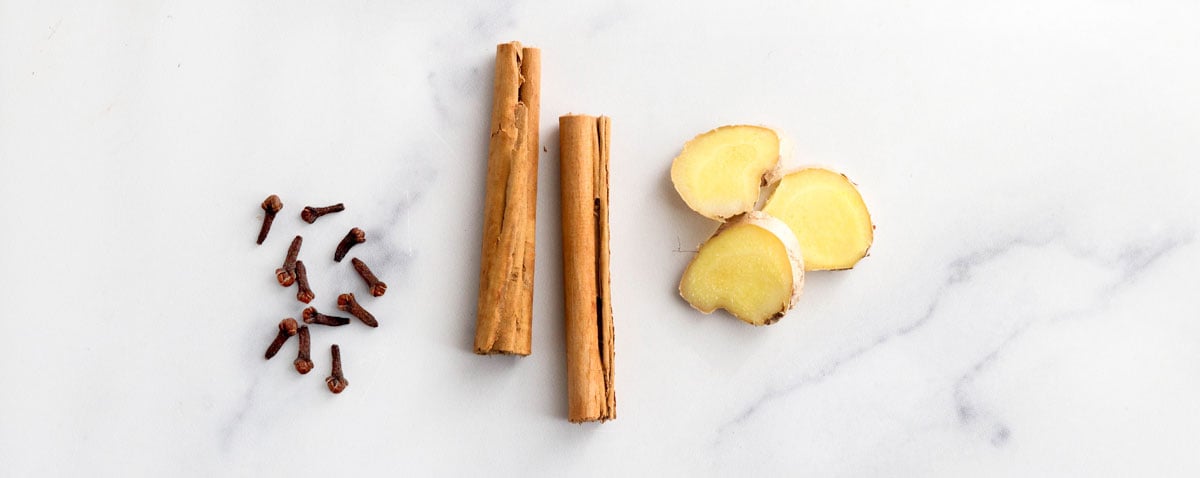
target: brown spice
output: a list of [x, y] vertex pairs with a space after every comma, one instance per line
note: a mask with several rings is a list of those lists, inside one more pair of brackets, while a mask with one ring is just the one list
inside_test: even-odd
[[573, 422], [612, 420], [617, 416], [613, 377], [614, 345], [609, 262], [609, 161], [611, 121], [605, 116], [568, 115], [560, 117], [560, 155], [563, 250], [563, 273], [567, 359], [568, 419]]
[[357, 258], [352, 258], [351, 261], [354, 268], [367, 284], [372, 296], [377, 297], [384, 295], [387, 289], [387, 285], [376, 277], [365, 263]]
[[276, 270], [277, 280], [281, 286], [287, 287], [293, 284], [296, 278], [296, 263], [298, 255], [302, 242], [302, 237], [297, 235], [293, 240], [288, 250], [282, 267]]
[[297, 261], [295, 265], [296, 283], [298, 288], [297, 297], [298, 300], [305, 303], [309, 303], [316, 297], [309, 285], [307, 274], [303, 261]]
[[316, 207], [308, 206], [303, 209], [301, 213], [301, 219], [310, 224], [314, 223], [316, 219], [324, 215], [343, 211], [345, 208], [342, 202], [334, 205], [325, 207]]
[[351, 229], [339, 244], [335, 252], [334, 259], [336, 262], [340, 262], [352, 247], [357, 244], [365, 242], [365, 232], [359, 228], [356, 227]]
[[340, 347], [336, 344], [331, 345], [332, 365], [331, 375], [325, 379], [329, 389], [332, 393], [337, 394], [341, 393], [349, 384], [343, 375], [341, 364]]
[[358, 304], [352, 293], [343, 293], [337, 297], [338, 308], [343, 311], [347, 312], [361, 320], [365, 324], [371, 327], [378, 327], [378, 323], [373, 315]]
[[294, 363], [296, 370], [301, 374], [306, 374], [312, 370], [314, 365], [310, 358], [310, 335], [307, 325], [303, 325], [298, 329], [299, 348], [298, 355]]
[[294, 318], [286, 318], [281, 320], [278, 326], [278, 334], [269, 346], [265, 354], [265, 359], [270, 359], [275, 356], [289, 337], [297, 334], [297, 323]]
[[265, 212], [264, 219], [257, 238], [257, 244], [261, 245], [267, 236], [276, 214], [282, 209], [283, 205], [281, 199], [276, 195], [272, 194], [262, 202], [261, 207]]
[[531, 351], [532, 304], [534, 276], [540, 101], [540, 50], [513, 42], [497, 45], [486, 181], [481, 257], [481, 264], [474, 347], [475, 353], [529, 355]]
[[303, 321], [307, 324], [313, 324], [331, 326], [340, 326], [350, 324], [350, 319], [345, 317], [330, 316], [320, 313], [313, 307], [306, 307], [302, 313]]

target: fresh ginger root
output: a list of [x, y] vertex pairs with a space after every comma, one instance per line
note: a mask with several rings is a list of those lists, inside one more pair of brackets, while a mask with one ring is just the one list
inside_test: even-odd
[[778, 321], [798, 301], [804, 281], [804, 266], [799, 244], [787, 225], [778, 219], [757, 211], [752, 211], [725, 224], [705, 243], [684, 272], [679, 288], [681, 296], [696, 309], [707, 314], [721, 307], [742, 321], [755, 325], [768, 325]]
[[752, 210], [759, 198], [759, 192], [766, 176], [775, 170], [779, 162], [780, 142], [778, 135], [772, 130], [764, 127], [743, 125], [721, 127], [699, 135], [685, 144], [681, 153], [674, 159], [671, 169], [671, 177], [675, 188], [687, 205], [695, 211], [709, 218], [721, 221]]
[[861, 258], [865, 257], [873, 240], [873, 227], [869, 213], [863, 200], [856, 187], [845, 175], [825, 169], [807, 168], [784, 175], [763, 208], [763, 212], [775, 217], [787, 224], [799, 242], [807, 271], [851, 269]]

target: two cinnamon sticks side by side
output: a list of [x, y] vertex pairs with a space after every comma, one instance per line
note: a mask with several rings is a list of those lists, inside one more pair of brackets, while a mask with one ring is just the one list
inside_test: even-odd
[[[540, 101], [540, 51], [514, 42], [497, 45], [493, 108], [491, 116], [475, 350], [479, 354], [530, 355], [534, 273]], [[570, 115], [560, 117], [560, 160], [563, 242], [563, 269], [569, 417], [570, 422], [603, 421], [616, 418], [613, 378], [613, 329], [609, 269], [608, 190], [610, 120], [606, 117]]]

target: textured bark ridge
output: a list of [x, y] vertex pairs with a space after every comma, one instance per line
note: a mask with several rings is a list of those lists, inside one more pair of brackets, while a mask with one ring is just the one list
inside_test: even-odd
[[614, 339], [609, 266], [609, 156], [610, 118], [569, 114], [560, 118], [560, 149], [565, 316], [568, 398], [568, 417], [571, 422], [603, 421], [617, 418], [613, 380]]
[[534, 273], [537, 175], [538, 168], [540, 91], [540, 50], [513, 42], [497, 46], [493, 109], [491, 118], [481, 259], [481, 269], [474, 351], [479, 354], [530, 354]]

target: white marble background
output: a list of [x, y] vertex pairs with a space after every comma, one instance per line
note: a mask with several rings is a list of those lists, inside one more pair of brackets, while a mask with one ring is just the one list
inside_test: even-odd
[[[1045, 476], [1200, 476], [1200, 251], [1200, 157], [1200, 5], [1184, 1], [659, 2], [563, 3], [503, 2], [0, 2], [0, 339], [0, 476], [566, 475]], [[670, 187], [666, 168], [684, 141], [707, 128], [738, 121], [774, 125], [793, 139], [799, 162], [832, 165], [858, 181], [879, 226], [873, 254], [852, 272], [811, 274], [799, 308], [769, 329], [691, 311], [673, 291], [691, 250], [713, 227], [689, 213]], [[534, 354], [526, 359], [471, 355], [493, 45], [515, 39], [543, 48], [544, 75]], [[614, 118], [612, 181], [613, 286], [616, 316], [618, 420], [603, 425], [566, 423], [562, 334], [556, 117], [569, 112], [602, 113]], [[337, 292], [362, 288], [347, 266], [326, 258], [347, 228], [365, 228], [370, 242], [355, 249], [392, 286], [386, 297], [364, 300], [383, 325], [313, 330], [315, 371], [306, 377], [293, 372], [294, 341], [273, 361], [260, 357], [278, 320], [303, 308], [272, 277], [291, 236], [301, 234], [320, 309], [331, 309]], [[342, 344], [350, 388], [339, 397], [325, 391], [329, 342]], [[266, 244], [255, 247], [261, 199], [279, 193], [286, 206]], [[298, 221], [300, 207], [342, 201], [349, 210], [309, 226]]]

